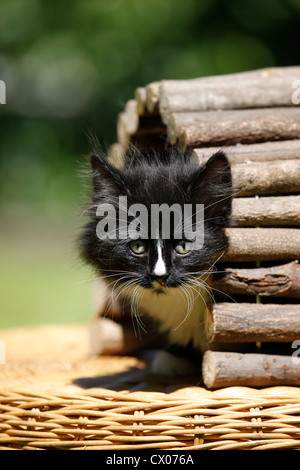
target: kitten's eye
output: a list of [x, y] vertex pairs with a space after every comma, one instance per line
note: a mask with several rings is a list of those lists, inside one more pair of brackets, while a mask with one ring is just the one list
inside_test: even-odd
[[192, 249], [192, 242], [184, 240], [183, 240], [176, 244], [175, 249], [176, 253], [183, 255], [189, 253]]
[[142, 254], [146, 251], [146, 247], [145, 243], [141, 240], [132, 240], [130, 243], [130, 247], [133, 253], [138, 254]]

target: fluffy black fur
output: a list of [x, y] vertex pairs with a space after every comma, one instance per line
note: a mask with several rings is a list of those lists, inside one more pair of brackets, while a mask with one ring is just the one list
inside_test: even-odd
[[136, 151], [127, 153], [123, 170], [116, 169], [101, 155], [93, 153], [90, 160], [92, 171], [93, 187], [92, 204], [89, 212], [90, 220], [84, 228], [80, 238], [81, 250], [84, 259], [96, 268], [101, 275], [119, 278], [117, 272], [125, 271], [134, 274], [138, 284], [149, 289], [153, 281], [154, 245], [153, 240], [148, 240], [145, 254], [137, 256], [130, 249], [128, 240], [100, 240], [96, 234], [96, 227], [99, 219], [96, 215], [96, 208], [99, 203], [109, 202], [118, 208], [118, 197], [122, 195], [128, 197], [128, 206], [135, 203], [143, 203], [150, 210], [151, 204], [204, 204], [205, 229], [204, 236], [204, 246], [199, 250], [192, 250], [187, 256], [175, 256], [174, 251], [175, 239], [166, 240], [165, 262], [167, 267], [165, 287], [176, 287], [184, 283], [187, 274], [208, 270], [227, 247], [227, 239], [224, 228], [228, 225], [231, 211], [232, 187], [230, 166], [226, 155], [221, 151], [213, 155], [204, 166], [200, 167], [190, 158], [174, 148], [165, 159], [155, 154], [142, 154]]

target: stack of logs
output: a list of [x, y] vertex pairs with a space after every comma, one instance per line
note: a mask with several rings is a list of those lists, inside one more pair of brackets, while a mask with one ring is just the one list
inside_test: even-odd
[[[297, 83], [300, 89], [300, 66], [259, 70], [235, 74], [186, 80], [164, 80], [136, 89], [134, 99], [128, 101], [123, 112], [119, 114], [117, 125], [118, 143], [111, 145], [108, 158], [117, 166], [122, 166], [122, 157], [128, 146], [132, 144], [142, 150], [165, 151], [169, 146], [178, 145], [184, 152], [190, 150], [201, 165], [214, 153], [221, 148], [226, 151], [232, 167], [234, 193], [232, 218], [234, 226], [228, 229], [229, 248], [222, 260], [223, 275], [212, 282], [215, 292], [223, 292], [224, 296], [214, 306], [205, 326], [210, 343], [231, 343], [234, 352], [238, 342], [257, 345], [254, 353], [209, 351], [205, 353], [202, 366], [204, 384], [210, 389], [233, 385], [257, 386], [280, 385], [300, 385], [300, 359], [297, 351], [300, 347], [300, 268], [298, 262], [300, 250], [300, 105], [293, 104]], [[262, 353], [266, 344], [273, 346], [272, 353]], [[280, 352], [282, 343], [287, 347], [288, 354]]]

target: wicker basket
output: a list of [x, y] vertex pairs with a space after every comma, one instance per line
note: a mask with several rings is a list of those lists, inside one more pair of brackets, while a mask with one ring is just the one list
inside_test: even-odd
[[183, 383], [157, 381], [147, 373], [147, 361], [132, 357], [90, 357], [88, 353], [87, 327], [74, 325], [25, 328], [0, 331], [0, 338], [6, 346], [6, 364], [0, 366], [0, 449], [185, 449], [300, 449], [300, 390], [296, 387], [272, 387], [260, 390], [242, 387], [232, 387], [210, 392], [197, 385], [197, 378], [189, 378]]

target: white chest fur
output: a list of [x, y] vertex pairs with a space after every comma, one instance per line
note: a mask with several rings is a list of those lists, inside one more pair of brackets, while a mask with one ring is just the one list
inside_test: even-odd
[[190, 287], [186, 285], [183, 287], [165, 289], [164, 293], [157, 293], [150, 289], [144, 289], [139, 298], [139, 308], [143, 311], [147, 312], [151, 317], [158, 321], [160, 332], [167, 333], [171, 344], [172, 342], [185, 347], [191, 341], [196, 348], [200, 348], [203, 350], [207, 350], [207, 344], [205, 332], [204, 320], [209, 299], [208, 288], [199, 286]]

